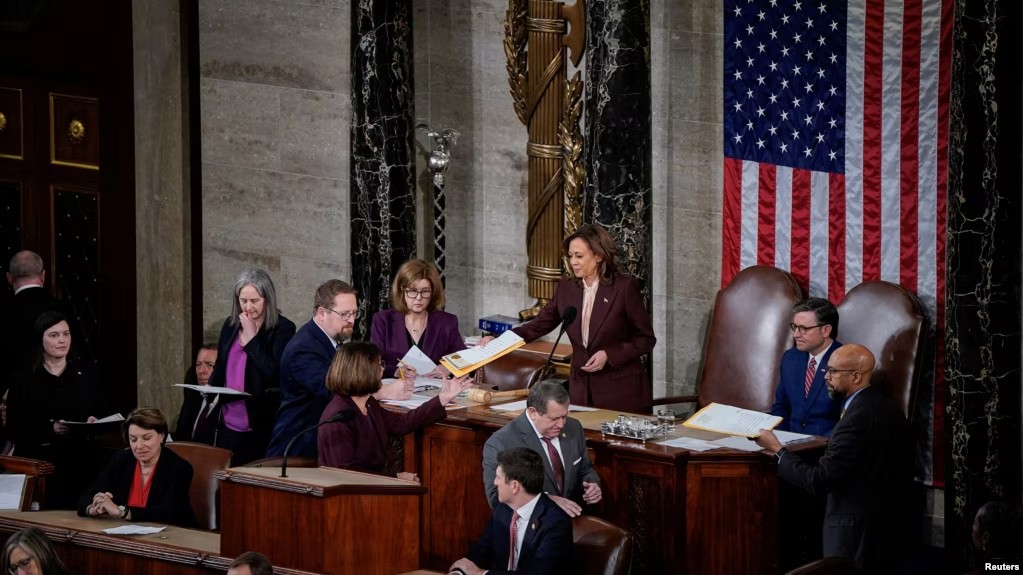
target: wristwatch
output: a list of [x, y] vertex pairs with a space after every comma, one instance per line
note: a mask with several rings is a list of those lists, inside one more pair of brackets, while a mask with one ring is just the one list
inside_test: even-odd
[[119, 513], [119, 517], [120, 519], [124, 519], [127, 515], [128, 511], [126, 507], [127, 506], [121, 505], [118, 506]]
[[787, 448], [783, 447], [775, 453], [778, 462], [780, 463], [783, 454], [787, 453]]

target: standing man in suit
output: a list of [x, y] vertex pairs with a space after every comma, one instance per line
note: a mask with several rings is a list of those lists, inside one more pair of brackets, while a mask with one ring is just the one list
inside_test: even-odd
[[[190, 441], [214, 445], [216, 424], [219, 415], [220, 393], [205, 393], [187, 388], [183, 388], [184, 397], [179, 413], [174, 437], [179, 441]], [[194, 367], [186, 373], [185, 384], [204, 386], [208, 386], [210, 377], [215, 367], [218, 352], [217, 343], [204, 343], [197, 353]]]
[[499, 491], [495, 479], [499, 462], [498, 453], [510, 448], [528, 448], [541, 455], [544, 471], [543, 491], [572, 518], [582, 513], [582, 504], [595, 504], [601, 500], [602, 494], [597, 474], [588, 458], [582, 426], [577, 420], [569, 418], [569, 395], [559, 382], [545, 381], [537, 384], [530, 390], [526, 411], [492, 435], [485, 444], [483, 454], [483, 467], [484, 487], [487, 491], [489, 504], [493, 509], [499, 502]]
[[45, 311], [61, 311], [63, 306], [60, 301], [54, 298], [44, 286], [46, 274], [41, 257], [34, 252], [26, 250], [15, 254], [10, 261], [6, 277], [13, 290], [14, 294], [10, 301], [10, 311], [5, 316], [6, 327], [2, 330], [3, 338], [1, 352], [5, 357], [0, 369], [0, 375], [23, 369], [29, 369], [38, 343], [35, 339], [35, 324], [38, 317]]
[[771, 415], [780, 416], [784, 419], [777, 429], [781, 430], [828, 437], [839, 418], [839, 403], [831, 398], [823, 391], [826, 386], [824, 376], [830, 357], [842, 344], [834, 339], [837, 335], [839, 318], [837, 309], [825, 298], [809, 298], [793, 306], [793, 320], [790, 324], [795, 346], [784, 353], [781, 363], [779, 384], [776, 389], [776, 398], [771, 410]]
[[[359, 312], [355, 289], [347, 283], [333, 278], [319, 286], [314, 297], [314, 317], [301, 327], [282, 353], [280, 369], [281, 404], [266, 456], [281, 457], [289, 441], [303, 429], [316, 424], [334, 394], [326, 386], [326, 375], [341, 341], [350, 337]], [[316, 433], [307, 433], [296, 441], [289, 455], [315, 458], [317, 454]], [[373, 397], [380, 399], [404, 398], [406, 389], [411, 396], [411, 381], [408, 386], [388, 385]]]
[[466, 557], [455, 562], [448, 571], [465, 575], [524, 573], [532, 575], [559, 575], [572, 572], [573, 539], [571, 522], [568, 516], [541, 491], [544, 482], [543, 459], [533, 450], [526, 448], [514, 448], [497, 453], [497, 465], [494, 483], [500, 503], [495, 508], [492, 518], [484, 533]]
[[818, 463], [811, 464], [784, 448], [773, 432], [763, 429], [757, 443], [778, 457], [778, 474], [781, 479], [814, 495], [827, 497], [823, 534], [824, 557], [839, 556], [854, 560], [858, 569], [865, 573], [891, 572], [902, 549], [900, 535], [907, 532], [906, 505], [911, 477], [911, 439], [907, 422], [900, 408], [880, 389], [869, 384], [875, 358], [864, 346], [850, 344], [833, 351], [826, 375], [828, 394], [841, 402], [843, 415], [834, 429], [831, 440]]

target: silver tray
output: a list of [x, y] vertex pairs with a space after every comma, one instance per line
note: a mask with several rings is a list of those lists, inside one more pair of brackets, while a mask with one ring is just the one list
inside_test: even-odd
[[644, 442], [651, 440], [666, 438], [668, 431], [661, 426], [646, 430], [628, 429], [622, 429], [618, 426], [613, 426], [605, 425], [610, 422], [601, 422], [601, 431], [602, 435], [607, 436], [634, 440], [638, 440]]

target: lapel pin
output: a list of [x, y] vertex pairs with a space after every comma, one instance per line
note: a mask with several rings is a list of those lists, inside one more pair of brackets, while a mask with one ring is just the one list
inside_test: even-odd
[[604, 303], [608, 303], [608, 299], [607, 298], [603, 298], [603, 301]]
[[536, 524], [534, 523], [532, 524], [531, 525], [531, 529], [535, 531], [536, 527]]

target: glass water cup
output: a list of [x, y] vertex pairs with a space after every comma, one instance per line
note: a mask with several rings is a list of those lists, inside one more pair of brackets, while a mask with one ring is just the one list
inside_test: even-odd
[[657, 414], [658, 423], [663, 426], [666, 431], [673, 431], [676, 429], [675, 424], [675, 412], [668, 410], [664, 410]]

